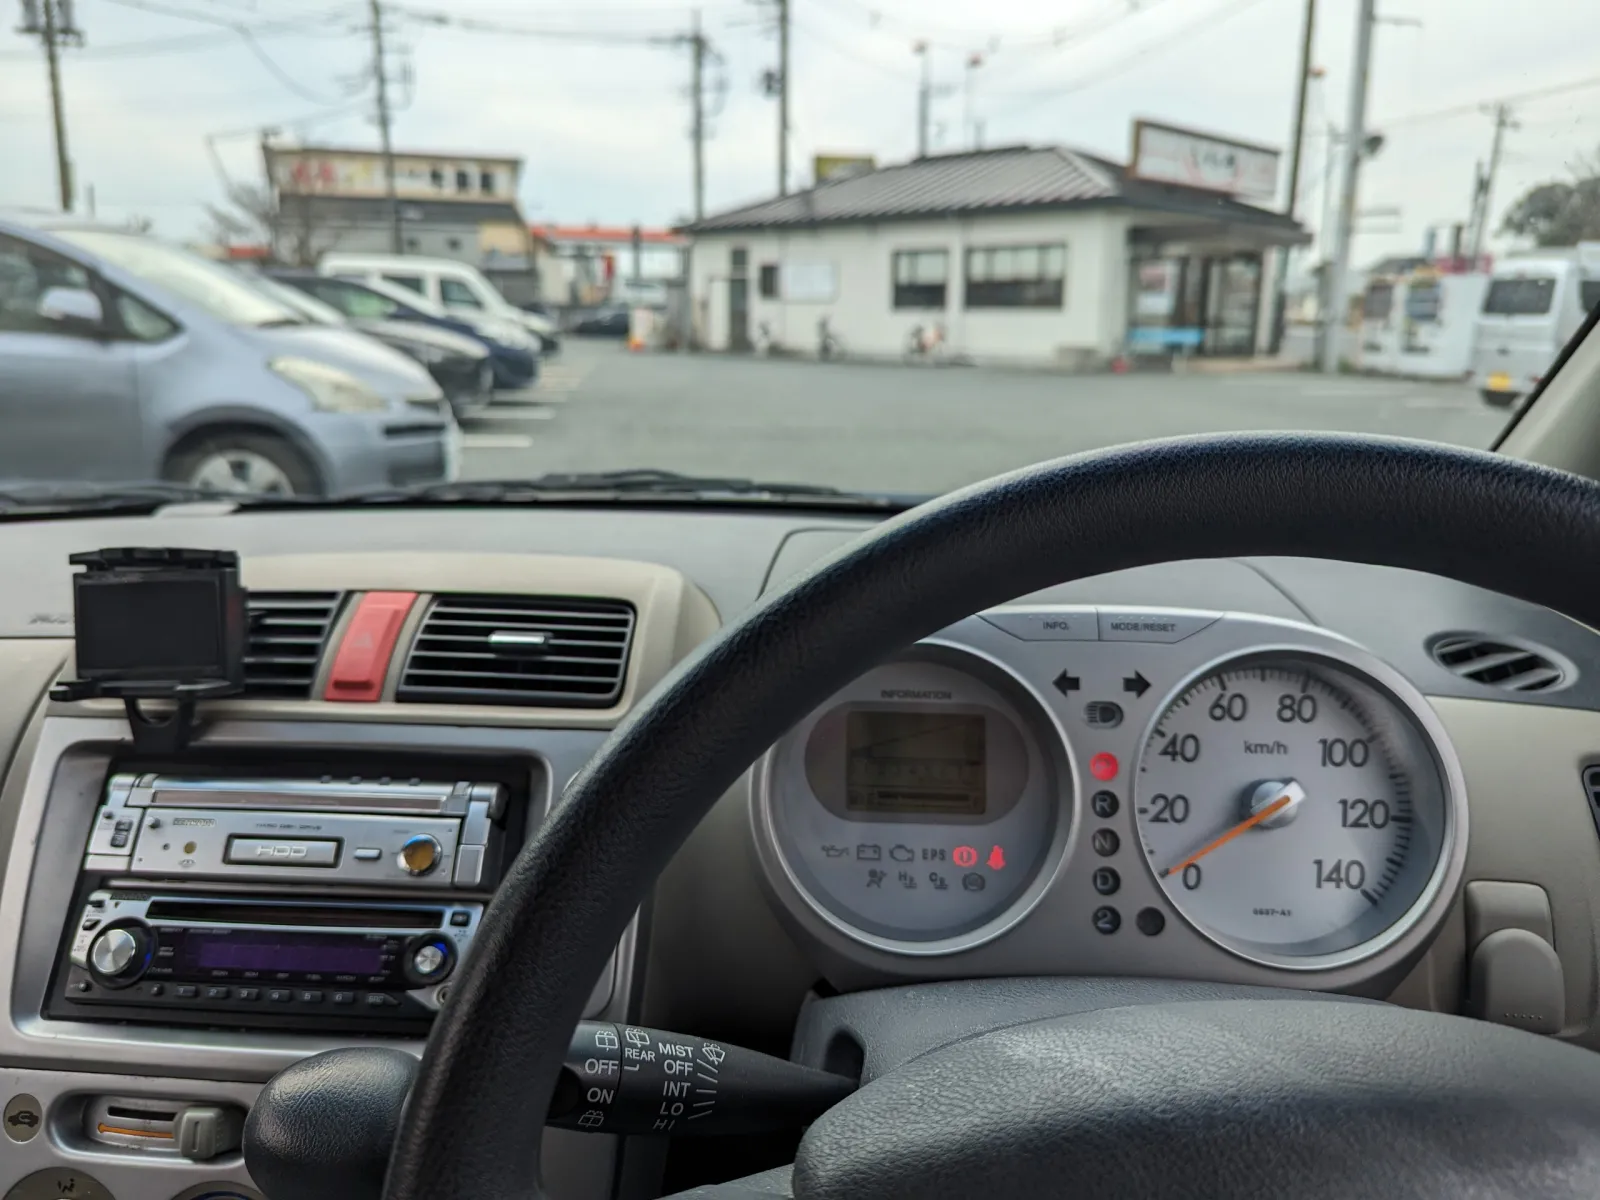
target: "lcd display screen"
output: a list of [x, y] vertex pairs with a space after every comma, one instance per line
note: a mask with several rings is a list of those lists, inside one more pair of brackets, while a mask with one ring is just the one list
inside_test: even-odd
[[386, 970], [383, 940], [346, 937], [319, 937], [259, 931], [237, 931], [222, 935], [207, 935], [191, 930], [185, 938], [181, 970], [186, 974], [216, 971], [376, 976]]
[[103, 581], [80, 575], [75, 591], [77, 667], [81, 673], [170, 671], [179, 674], [218, 668], [223, 659], [223, 617], [218, 582], [206, 574], [196, 579], [170, 578], [131, 582], [124, 579]]
[[846, 717], [846, 808], [850, 812], [982, 816], [987, 809], [987, 722], [983, 714], [874, 709], [855, 709]]

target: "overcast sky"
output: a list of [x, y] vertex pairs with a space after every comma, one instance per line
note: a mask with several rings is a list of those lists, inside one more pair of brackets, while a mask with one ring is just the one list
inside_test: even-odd
[[[1302, 0], [793, 0], [792, 182], [808, 183], [813, 152], [863, 152], [894, 162], [915, 151], [918, 36], [933, 42], [935, 149], [966, 145], [966, 56], [984, 50], [987, 60], [971, 74], [970, 105], [987, 145], [1056, 142], [1126, 159], [1131, 118], [1139, 114], [1282, 147], [1288, 144]], [[662, 224], [683, 218], [691, 207], [687, 48], [647, 42], [688, 30], [688, 6], [649, 0], [410, 0], [389, 10], [400, 109], [395, 122], [396, 148], [500, 152], [524, 156], [522, 202], [530, 220]], [[363, 3], [298, 0], [75, 0], [87, 47], [65, 52], [64, 85], [70, 145], [80, 191], [92, 184], [101, 217], [147, 216], [169, 237], [203, 237], [205, 203], [220, 199], [223, 175], [252, 182], [262, 176], [255, 131], [269, 124], [318, 143], [377, 145], [363, 78], [371, 63]], [[1600, 144], [1600, 4], [1543, 0], [1381, 0], [1382, 15], [1422, 22], [1378, 26], [1368, 121], [1389, 140], [1363, 174], [1362, 207], [1400, 209], [1400, 216], [1368, 218], [1357, 260], [1420, 246], [1426, 226], [1466, 219], [1475, 160], [1487, 156], [1493, 125], [1475, 104], [1592, 78], [1597, 85], [1518, 103], [1496, 191], [1496, 217], [1528, 185], [1568, 174], [1573, 161]], [[705, 0], [702, 21], [720, 57], [710, 73], [720, 97], [706, 157], [710, 211], [769, 196], [776, 186], [776, 105], [759, 92], [759, 74], [776, 62], [770, 5], [744, 0]], [[12, 32], [18, 0], [0, 0], [0, 205], [52, 205], [55, 186], [46, 76], [37, 41]], [[1315, 60], [1327, 73], [1313, 88], [1300, 214], [1312, 228], [1321, 224], [1326, 122], [1345, 123], [1357, 0], [1320, 0]], [[426, 24], [420, 17], [444, 12], [502, 28], [475, 30]], [[258, 53], [220, 21], [251, 27]], [[1456, 115], [1405, 121], [1461, 106]]]

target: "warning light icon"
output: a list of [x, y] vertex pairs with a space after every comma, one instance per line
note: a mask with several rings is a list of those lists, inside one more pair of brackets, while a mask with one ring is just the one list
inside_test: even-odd
[[1002, 847], [994, 845], [986, 861], [987, 867], [992, 870], [1002, 870], [1005, 866], [1005, 859]]
[[963, 845], [955, 848], [951, 856], [955, 865], [964, 868], [969, 868], [976, 865], [978, 860], [978, 852], [974, 847]]

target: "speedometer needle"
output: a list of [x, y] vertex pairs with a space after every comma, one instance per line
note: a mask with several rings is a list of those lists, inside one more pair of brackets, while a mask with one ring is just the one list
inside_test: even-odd
[[1177, 873], [1192, 865], [1246, 831], [1266, 820], [1289, 805], [1294, 797], [1286, 794], [1226, 831], [1192, 855], [1162, 872], [1163, 877]]

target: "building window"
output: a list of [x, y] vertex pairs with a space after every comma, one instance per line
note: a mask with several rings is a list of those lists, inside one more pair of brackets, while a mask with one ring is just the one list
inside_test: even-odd
[[443, 190], [445, 186], [445, 177], [442, 168], [435, 167], [430, 170], [430, 182], [433, 187], [438, 190]]
[[462, 247], [462, 243], [460, 237], [447, 237], [446, 244], [448, 249], [452, 251], [460, 251]]
[[469, 172], [465, 170], [456, 170], [455, 177], [456, 191], [459, 193], [465, 193], [470, 191], [471, 183], [471, 178]]
[[745, 276], [748, 268], [748, 249], [744, 247], [731, 247], [730, 252], [730, 274], [741, 277]]
[[414, 237], [406, 237], [404, 240], [404, 248], [409, 252], [416, 252], [420, 250], [420, 242], [418, 238]]
[[906, 309], [943, 309], [946, 304], [948, 273], [948, 252], [942, 249], [897, 251], [893, 255], [893, 284], [892, 307], [897, 310]]
[[758, 290], [761, 297], [765, 299], [777, 299], [779, 292], [779, 269], [776, 263], [760, 264]]
[[968, 249], [966, 259], [965, 302], [966, 308], [1061, 308], [1064, 300], [1065, 248], [1062, 243], [1030, 246], [1009, 246]]
[[496, 183], [495, 172], [486, 170], [480, 173], [480, 191], [484, 194], [494, 194], [496, 187]]

